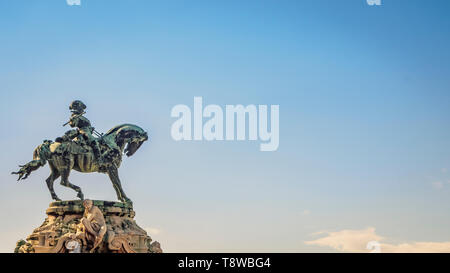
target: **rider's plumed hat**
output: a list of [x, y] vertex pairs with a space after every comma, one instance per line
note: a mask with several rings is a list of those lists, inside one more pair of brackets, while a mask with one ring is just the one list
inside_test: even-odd
[[86, 109], [86, 105], [82, 102], [79, 100], [75, 100], [70, 104], [69, 108], [71, 111], [72, 112], [76, 114], [80, 114], [84, 112], [84, 109]]

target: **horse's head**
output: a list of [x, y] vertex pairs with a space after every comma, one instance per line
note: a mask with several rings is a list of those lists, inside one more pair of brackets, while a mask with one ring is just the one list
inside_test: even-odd
[[129, 124], [125, 124], [114, 127], [106, 133], [106, 136], [113, 136], [116, 143], [120, 148], [128, 157], [133, 155], [140, 147], [144, 142], [148, 140], [148, 134], [141, 128], [135, 125]]
[[125, 153], [128, 157], [133, 155], [140, 147], [144, 142], [148, 140], [148, 136], [146, 132], [143, 132], [143, 133], [130, 138], [124, 151]]

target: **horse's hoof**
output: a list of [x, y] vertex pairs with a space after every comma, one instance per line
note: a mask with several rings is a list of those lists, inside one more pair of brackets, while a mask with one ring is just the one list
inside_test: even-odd
[[58, 201], [62, 201], [60, 198], [56, 197], [54, 197], [53, 200]]

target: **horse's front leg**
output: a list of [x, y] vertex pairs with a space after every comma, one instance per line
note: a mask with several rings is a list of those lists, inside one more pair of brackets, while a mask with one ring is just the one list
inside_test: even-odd
[[125, 194], [122, 188], [120, 179], [119, 178], [118, 173], [118, 169], [114, 167], [110, 167], [107, 172], [110, 179], [116, 192], [117, 196], [118, 199], [123, 202], [128, 203], [132, 203], [132, 202]]

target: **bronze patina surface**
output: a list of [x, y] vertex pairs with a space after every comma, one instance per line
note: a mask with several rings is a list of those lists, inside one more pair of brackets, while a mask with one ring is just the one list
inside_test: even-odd
[[[73, 129], [69, 130], [61, 137], [56, 138], [55, 141], [46, 140], [35, 149], [33, 153], [33, 160], [22, 166], [19, 171], [12, 173], [19, 175], [18, 180], [25, 179], [34, 171], [48, 163], [51, 171], [50, 175], [46, 180], [47, 185], [52, 198], [57, 201], [60, 201], [54, 190], [53, 185], [54, 181], [61, 177], [61, 185], [71, 188], [77, 192], [77, 197], [83, 200], [84, 195], [80, 187], [69, 182], [69, 177], [71, 170], [87, 173], [93, 172], [106, 173], [109, 177], [117, 194], [117, 198], [123, 202], [131, 203], [131, 201], [124, 192], [119, 177], [118, 172], [122, 159], [123, 152], [128, 156], [132, 156], [148, 138], [147, 132], [138, 126], [131, 124], [124, 124], [116, 126], [111, 129], [105, 134], [100, 134], [91, 126], [91, 122], [84, 116], [86, 105], [80, 101], [76, 100], [69, 107], [72, 113], [70, 120], [64, 125], [69, 124]], [[93, 137], [95, 133], [98, 137]]]

